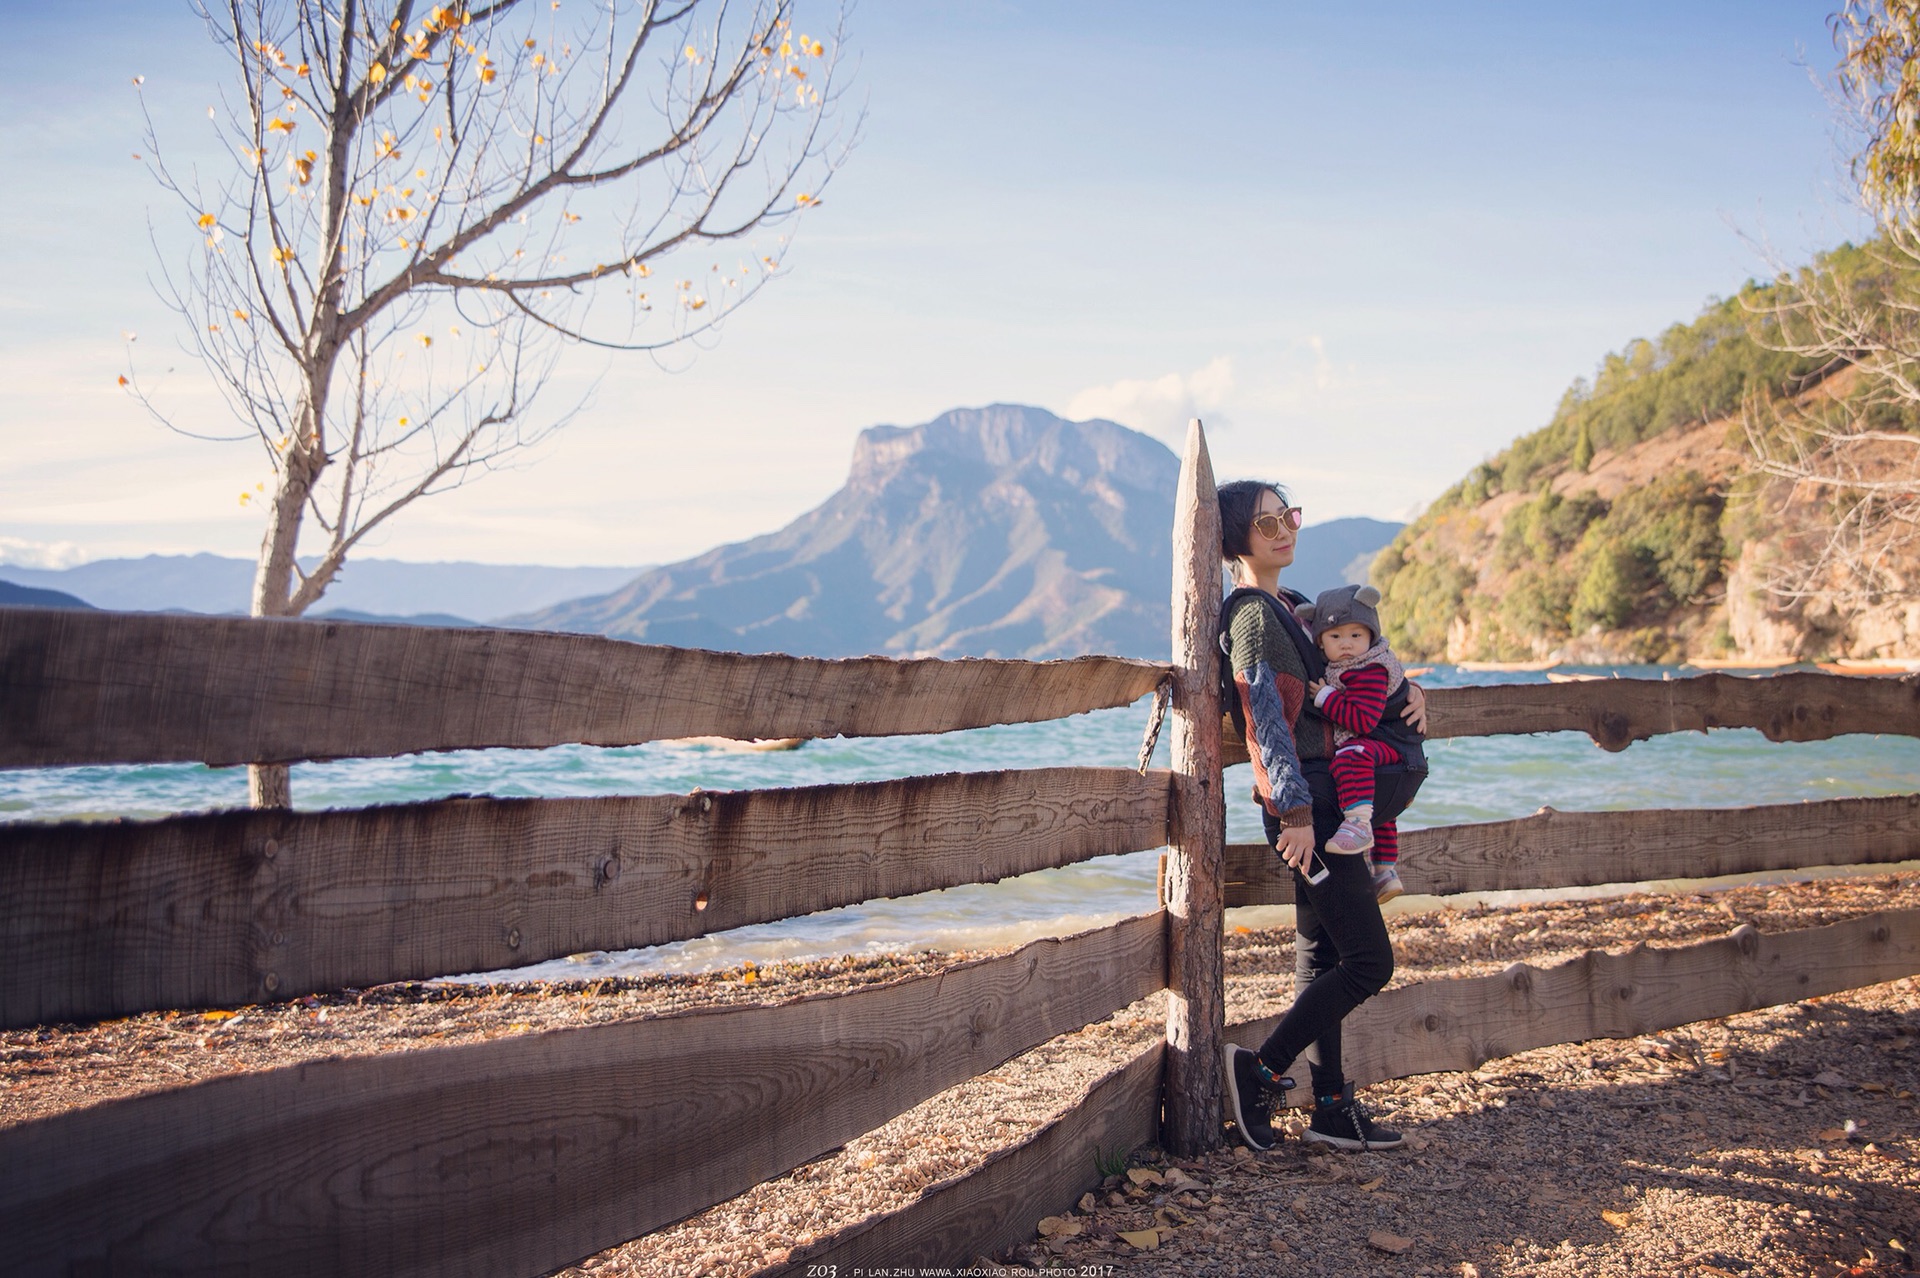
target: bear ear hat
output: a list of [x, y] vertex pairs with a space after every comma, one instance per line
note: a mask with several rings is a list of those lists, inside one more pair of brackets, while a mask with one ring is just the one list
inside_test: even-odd
[[1356, 589], [1354, 597], [1356, 601], [1369, 607], [1377, 606], [1381, 599], [1380, 591], [1370, 585], [1361, 585]]
[[1294, 606], [1293, 613], [1302, 623], [1311, 624], [1315, 614], [1315, 604], [1307, 602], [1303, 602]]

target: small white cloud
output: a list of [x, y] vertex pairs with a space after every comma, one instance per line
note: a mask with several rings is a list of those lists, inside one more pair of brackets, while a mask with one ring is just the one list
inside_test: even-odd
[[1308, 345], [1314, 354], [1314, 385], [1317, 390], [1325, 391], [1331, 388], [1333, 383], [1333, 368], [1327, 356], [1323, 339], [1318, 334], [1308, 337]]
[[1187, 421], [1197, 416], [1217, 427], [1221, 423], [1223, 409], [1235, 386], [1231, 356], [1221, 355], [1189, 373], [1169, 373], [1153, 379], [1123, 379], [1107, 385], [1086, 388], [1075, 394], [1066, 407], [1070, 419], [1105, 418], [1163, 438], [1183, 439]]
[[87, 561], [88, 557], [80, 546], [70, 542], [38, 542], [17, 538], [0, 536], [0, 564], [26, 568], [54, 570], [69, 568]]

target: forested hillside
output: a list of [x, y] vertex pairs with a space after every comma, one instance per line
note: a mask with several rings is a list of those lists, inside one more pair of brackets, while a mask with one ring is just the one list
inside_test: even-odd
[[[1782, 607], [1759, 584], [1765, 561], [1794, 551], [1776, 536], [1779, 514], [1797, 500], [1753, 476], [1741, 419], [1743, 404], [1846, 393], [1849, 369], [1777, 350], [1777, 286], [1748, 284], [1738, 295], [1709, 303], [1696, 318], [1606, 356], [1593, 378], [1574, 381], [1546, 427], [1522, 437], [1443, 494], [1374, 561], [1372, 577], [1385, 596], [1382, 614], [1397, 645], [1409, 656], [1430, 659], [1661, 661], [1740, 655], [1816, 656], [1860, 645], [1838, 618]], [[1814, 263], [1862, 298], [1882, 301], [1889, 284], [1871, 247], [1842, 246]], [[1889, 415], [1886, 424], [1902, 431], [1912, 424]], [[1801, 508], [1796, 518], [1817, 520], [1820, 511]]]

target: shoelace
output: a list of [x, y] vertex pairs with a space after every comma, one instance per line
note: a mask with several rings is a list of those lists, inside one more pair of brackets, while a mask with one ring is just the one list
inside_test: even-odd
[[1367, 1115], [1357, 1100], [1349, 1100], [1341, 1108], [1342, 1115], [1354, 1134], [1355, 1139], [1359, 1140], [1364, 1152], [1371, 1149], [1371, 1142], [1367, 1127]]

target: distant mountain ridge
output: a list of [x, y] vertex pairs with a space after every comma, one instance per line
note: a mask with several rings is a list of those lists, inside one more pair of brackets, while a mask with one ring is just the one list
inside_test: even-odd
[[[650, 571], [616, 591], [513, 618], [512, 623], [689, 647], [829, 656], [865, 654], [1054, 658], [1092, 652], [1165, 659], [1169, 648], [1172, 507], [1179, 461], [1160, 441], [1109, 421], [1069, 422], [1039, 408], [1002, 404], [951, 411], [921, 426], [873, 426], [858, 437], [847, 482], [823, 504], [774, 533]], [[1368, 519], [1325, 524], [1317, 563], [1302, 563], [1288, 578], [1302, 591], [1337, 584], [1354, 558], [1385, 546], [1399, 526]], [[1320, 529], [1309, 529], [1301, 548], [1310, 552]]]
[[[1172, 506], [1179, 462], [1162, 442], [1109, 421], [1070, 422], [1040, 408], [998, 405], [954, 410], [918, 427], [877, 426], [860, 433], [846, 483], [824, 503], [776, 532], [653, 570], [351, 560], [310, 617], [434, 626], [492, 624], [579, 631], [678, 646], [836, 656], [872, 653], [1046, 658], [1098, 653], [1165, 659], [1169, 647]], [[102, 560], [59, 571], [0, 565], [0, 604], [237, 614], [246, 612], [254, 565], [240, 558], [200, 554]], [[1285, 584], [1309, 594], [1365, 576], [1366, 566], [1401, 525], [1352, 517], [1307, 526]]]
[[[389, 620], [437, 615], [443, 618], [423, 625], [487, 621], [613, 588], [645, 570], [639, 567], [557, 567], [459, 562], [421, 563], [369, 558], [350, 560], [314, 610], [314, 617], [348, 613], [347, 620], [375, 616]], [[0, 564], [0, 582], [69, 594], [97, 607], [118, 610], [247, 613], [255, 565], [252, 560], [203, 553], [104, 559], [57, 571]]]
[[0, 579], [0, 606], [44, 608], [76, 610], [93, 610], [93, 605], [66, 592], [23, 586]]

